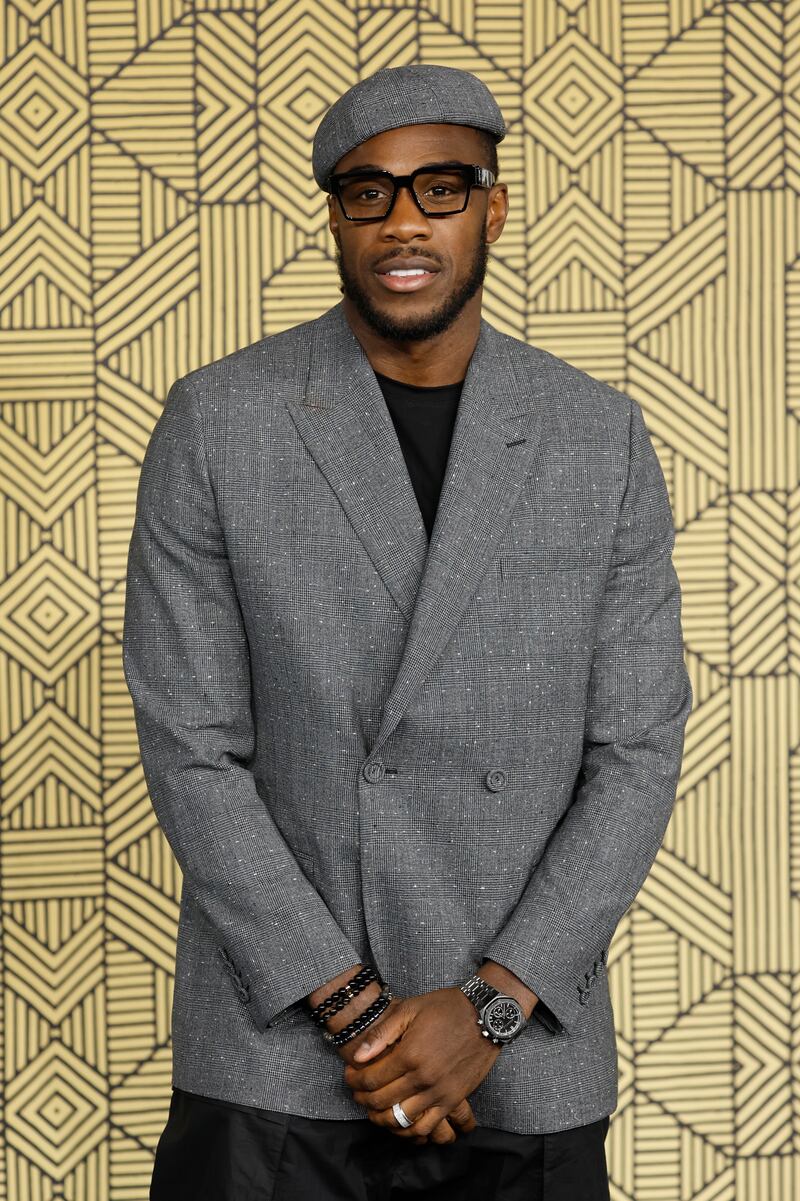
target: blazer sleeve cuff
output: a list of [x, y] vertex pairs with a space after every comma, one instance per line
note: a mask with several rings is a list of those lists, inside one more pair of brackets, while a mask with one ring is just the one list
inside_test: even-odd
[[[576, 983], [577, 967], [566, 968], [560, 977], [557, 970], [559, 948], [557, 943], [548, 947], [545, 939], [535, 938], [532, 944], [521, 935], [515, 937], [513, 930], [507, 925], [482, 952], [483, 956], [503, 965], [515, 975], [540, 998], [531, 1013], [531, 1020], [536, 1019], [553, 1034], [571, 1034], [580, 1023], [585, 1011], [583, 1007], [590, 1003], [595, 980], [605, 965], [607, 949], [591, 962], [580, 982]], [[536, 945], [533, 955], [525, 949], [527, 945]]]
[[[313, 963], [300, 961], [282, 963], [272, 979], [255, 989], [246, 975], [233, 963], [234, 971], [226, 964], [240, 998], [258, 1029], [262, 1031], [292, 1019], [299, 1013], [306, 1016], [310, 1013], [306, 998], [312, 993], [340, 974], [352, 968], [354, 975], [361, 961], [352, 948], [344, 944], [336, 948], [332, 947], [325, 957], [317, 957]], [[223, 946], [219, 952], [224, 962], [228, 952]]]

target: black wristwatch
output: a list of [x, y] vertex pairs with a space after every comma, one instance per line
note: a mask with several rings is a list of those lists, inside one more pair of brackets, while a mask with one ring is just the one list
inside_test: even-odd
[[483, 1035], [498, 1045], [504, 1045], [512, 1041], [528, 1022], [518, 1001], [509, 995], [502, 993], [477, 974], [473, 974], [467, 981], [459, 986], [478, 1011], [478, 1024]]

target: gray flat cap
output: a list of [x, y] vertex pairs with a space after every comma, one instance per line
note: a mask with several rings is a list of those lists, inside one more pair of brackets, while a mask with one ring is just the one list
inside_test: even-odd
[[506, 128], [502, 112], [488, 87], [474, 74], [457, 68], [431, 64], [413, 64], [392, 68], [383, 68], [350, 88], [325, 113], [314, 135], [312, 154], [312, 167], [315, 180], [324, 191], [330, 191], [329, 177], [339, 160], [353, 148], [379, 133], [406, 125], [434, 123], [462, 124], [489, 131], [498, 143], [505, 137]]

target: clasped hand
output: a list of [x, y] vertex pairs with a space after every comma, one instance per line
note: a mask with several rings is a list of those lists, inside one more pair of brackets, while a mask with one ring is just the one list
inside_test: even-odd
[[[416, 996], [392, 1000], [380, 1019], [371, 1025], [354, 1044], [343, 1076], [356, 1101], [366, 1107], [369, 1119], [398, 1135], [422, 1143], [431, 1135], [437, 1143], [455, 1141], [448, 1118], [465, 1134], [477, 1125], [467, 1098], [487, 1074], [502, 1049], [481, 1034], [473, 1005], [459, 988], [449, 987]], [[398, 1101], [414, 1125], [401, 1129], [391, 1108]]]

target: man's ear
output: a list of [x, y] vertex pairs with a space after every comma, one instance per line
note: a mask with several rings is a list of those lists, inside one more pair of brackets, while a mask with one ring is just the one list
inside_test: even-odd
[[[329, 213], [329, 229], [339, 249], [341, 249], [338, 234], [338, 222], [335, 221], [334, 198], [329, 193], [327, 202]], [[334, 219], [333, 224], [331, 224], [331, 218]]]
[[504, 183], [497, 186], [487, 205], [486, 228], [486, 241], [491, 244], [498, 240], [503, 231], [508, 215], [509, 206], [507, 185]]

